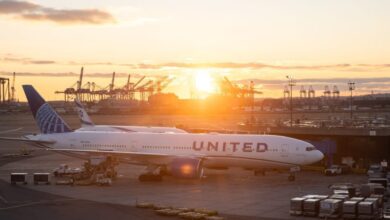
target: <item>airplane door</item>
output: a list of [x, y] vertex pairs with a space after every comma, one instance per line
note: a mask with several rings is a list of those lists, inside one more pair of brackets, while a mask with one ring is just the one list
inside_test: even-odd
[[286, 144], [282, 144], [280, 149], [280, 153], [281, 157], [288, 157], [288, 145]]

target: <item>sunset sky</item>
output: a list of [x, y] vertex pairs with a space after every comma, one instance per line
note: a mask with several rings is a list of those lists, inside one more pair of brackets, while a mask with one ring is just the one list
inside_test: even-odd
[[255, 80], [257, 89], [264, 91], [263, 97], [280, 97], [288, 74], [297, 80], [298, 86], [294, 89], [299, 90], [301, 85], [307, 86], [312, 85], [321, 93], [325, 85], [332, 87], [338, 85], [344, 96], [348, 80], [357, 81], [357, 94], [390, 92], [390, 0], [328, 0], [324, 1], [302, 0], [245, 0], [241, 1], [233, 0], [191, 1], [175, 0], [153, 1], [146, 0], [138, 1], [112, 0], [113, 1], [80, 0], [0, 1], [0, 77], [9, 77], [12, 72], [17, 72], [17, 94], [20, 100], [25, 100], [20, 84], [33, 84], [48, 100], [61, 99], [62, 95], [55, 95], [54, 90], [62, 90], [76, 83], [81, 66], [85, 67], [85, 82], [94, 81], [102, 87], [109, 85], [112, 71], [118, 72], [117, 85], [125, 85], [127, 74], [133, 74], [135, 80], [144, 75], [151, 78], [169, 75], [175, 79], [166, 91], [176, 92], [182, 99], [189, 96], [189, 84], [191, 80], [202, 79], [207, 85], [198, 85], [198, 89], [208, 93], [216, 90], [216, 82], [225, 75], [234, 82], [246, 84], [251, 80]]

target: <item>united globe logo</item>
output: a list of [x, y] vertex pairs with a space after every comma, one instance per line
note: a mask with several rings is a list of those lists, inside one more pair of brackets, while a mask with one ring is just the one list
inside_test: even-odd
[[68, 126], [59, 116], [50, 106], [48, 103], [44, 103], [38, 110], [36, 116], [36, 120], [39, 127], [42, 133], [48, 134], [49, 133], [58, 133], [69, 132], [71, 131]]

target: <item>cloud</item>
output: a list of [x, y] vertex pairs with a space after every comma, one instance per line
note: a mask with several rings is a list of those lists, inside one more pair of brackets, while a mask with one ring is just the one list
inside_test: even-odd
[[[390, 77], [380, 77], [376, 78], [372, 77], [373, 78], [352, 78], [354, 79], [348, 78], [311, 78], [297, 79], [297, 83], [300, 84], [323, 84], [321, 85], [328, 84], [347, 84], [347, 82], [352, 80], [357, 84], [389, 84], [390, 82]], [[243, 84], [252, 81], [256, 84], [273, 85], [273, 84], [277, 85], [286, 84], [288, 80], [267, 80], [255, 78], [252, 78], [248, 79], [243, 79], [234, 81], [234, 82]]]
[[346, 63], [323, 65], [293, 65], [289, 64], [281, 65], [277, 65], [270, 63], [248, 62], [244, 63], [234, 62], [218, 62], [200, 63], [182, 62], [150, 63], [117, 63], [108, 61], [90, 62], [67, 61], [43, 60], [37, 60], [30, 58], [19, 57], [12, 54], [3, 54], [3, 57], [0, 57], [0, 61], [7, 62], [18, 62], [22, 64], [55, 64], [79, 66], [125, 66], [135, 70], [148, 70], [181, 69], [200, 69], [204, 68], [225, 69], [259, 70], [260, 69], [287, 70], [311, 70], [315, 71], [330, 70], [339, 71], [358, 72], [356, 71], [362, 72], [375, 71], [385, 69], [390, 69], [390, 64], [350, 64]]
[[81, 62], [69, 61], [71, 62], [67, 62], [66, 64], [71, 65], [82, 66], [86, 65], [97, 66], [108, 66], [117, 65], [111, 62]]
[[[17, 76], [39, 77], [78, 77], [80, 73], [70, 72], [50, 72], [42, 73], [22, 72], [16, 72]], [[99, 78], [110, 78], [112, 77], [112, 73], [84, 73], [85, 78], [86, 77]], [[128, 77], [128, 73], [116, 73], [115, 76], [121, 78], [123, 78]], [[0, 70], [0, 74], [6, 76], [12, 76], [14, 72], [1, 72]], [[138, 74], [131, 74], [131, 77], [138, 78], [140, 78], [144, 75]], [[147, 77], [155, 77], [150, 75]]]
[[28, 2], [14, 1], [10, 1], [6, 0], [4, 1], [0, 1], [0, 14], [8, 14], [29, 12], [40, 9], [42, 7], [38, 5], [33, 3]]
[[49, 21], [61, 24], [98, 24], [115, 23], [114, 17], [109, 13], [101, 10], [95, 9], [58, 9], [45, 7], [40, 5], [28, 2], [22, 1], [14, 1], [4, 0], [0, 2], [0, 14], [14, 15], [18, 18], [26, 20], [39, 21]]
[[55, 61], [47, 60], [32, 60], [28, 61], [29, 63], [34, 64], [56, 64], [56, 63]]
[[338, 70], [349, 70], [352, 68], [360, 68], [361, 71], [367, 70], [369, 68], [375, 69], [384, 68], [390, 68], [390, 64], [379, 64], [375, 65], [365, 64], [354, 65], [350, 64], [342, 64], [320, 65], [278, 65], [263, 63], [253, 62], [243, 63], [231, 62], [209, 63], [197, 63], [175, 62], [167, 62], [169, 63], [153, 64], [148, 64], [144, 63], [136, 64], [126, 64], [135, 66], [135, 68], [140, 69], [152, 69], [175, 68], [211, 68], [234, 69], [263, 69], [288, 70], [331, 70], [329, 69]]
[[57, 62], [52, 60], [36, 60], [28, 58], [18, 57], [11, 54], [7, 54], [2, 58], [0, 58], [0, 61], [7, 62], [12, 62], [26, 64], [43, 64], [41, 65], [48, 64], [57, 64]]

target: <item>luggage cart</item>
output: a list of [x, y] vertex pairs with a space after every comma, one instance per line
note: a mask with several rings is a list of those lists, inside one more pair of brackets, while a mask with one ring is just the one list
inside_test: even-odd
[[299, 216], [303, 214], [303, 204], [306, 199], [307, 198], [299, 197], [295, 197], [290, 200], [290, 215], [297, 216]]
[[303, 215], [306, 216], [310, 216], [315, 217], [317, 216], [319, 212], [319, 208], [320, 202], [322, 200], [315, 198], [310, 198], [305, 200], [304, 199], [303, 206]]
[[358, 203], [361, 201], [351, 200], [347, 200], [349, 201], [344, 201], [342, 205], [342, 219], [356, 219], [357, 217], [357, 209]]
[[341, 216], [342, 204], [342, 200], [332, 199], [326, 199], [321, 201], [320, 202], [319, 217], [324, 218], [338, 218]]
[[379, 217], [379, 210], [377, 206], [375, 201], [363, 201], [358, 204], [358, 219], [378, 219]]
[[11, 173], [10, 176], [11, 183], [12, 185], [16, 185], [16, 183], [22, 183], [26, 185], [27, 183], [27, 175], [29, 174], [25, 173]]
[[50, 173], [34, 173], [33, 176], [33, 180], [35, 185], [38, 185], [39, 183], [43, 183], [47, 185], [51, 184], [50, 183]]

